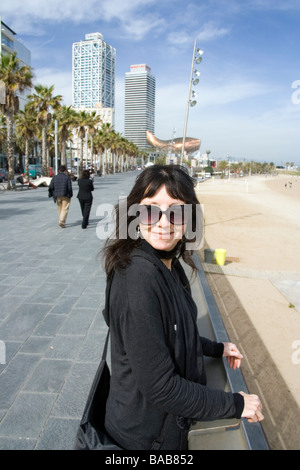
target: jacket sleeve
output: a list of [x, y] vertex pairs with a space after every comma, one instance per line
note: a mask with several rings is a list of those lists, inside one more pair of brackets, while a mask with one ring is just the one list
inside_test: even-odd
[[53, 193], [54, 189], [53, 179], [52, 179], [49, 186], [48, 191], [48, 196], [49, 198], [53, 197]]
[[222, 357], [224, 350], [224, 344], [213, 341], [207, 338], [201, 337], [200, 336], [204, 355], [209, 357], [220, 358]]
[[72, 178], [68, 177], [68, 181], [67, 184], [69, 197], [72, 197], [73, 196], [73, 192], [71, 179]]
[[[213, 390], [203, 385], [185, 379], [177, 373], [168, 348], [166, 342], [161, 316], [161, 309], [160, 286], [154, 272], [144, 270], [143, 275], [139, 269], [131, 269], [127, 282], [128, 308], [119, 318], [124, 346], [136, 383], [145, 399], [159, 407], [165, 412], [184, 417], [198, 420], [237, 417], [239, 397], [243, 400], [242, 396], [234, 397], [232, 393], [219, 390]], [[143, 279], [141, 290], [141, 275]]]

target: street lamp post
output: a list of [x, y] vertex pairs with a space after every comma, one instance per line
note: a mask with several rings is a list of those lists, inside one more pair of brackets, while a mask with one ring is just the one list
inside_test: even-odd
[[55, 153], [55, 175], [59, 174], [58, 173], [58, 122], [59, 121], [55, 120]]
[[189, 111], [189, 107], [192, 107], [196, 105], [196, 101], [194, 99], [197, 95], [192, 89], [192, 84], [196, 86], [199, 82], [199, 78], [200, 74], [197, 70], [194, 70], [194, 63], [199, 64], [202, 60], [203, 51], [199, 49], [196, 49], [196, 39], [194, 43], [193, 55], [189, 85], [188, 97], [186, 109], [185, 121], [184, 128], [182, 145], [181, 154], [181, 166], [183, 163], [184, 150], [185, 144], [187, 127]]

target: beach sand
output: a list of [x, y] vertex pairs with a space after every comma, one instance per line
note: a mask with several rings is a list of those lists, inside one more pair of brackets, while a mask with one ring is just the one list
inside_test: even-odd
[[261, 175], [241, 178], [207, 180], [197, 185], [197, 197], [204, 206], [205, 234], [204, 246], [200, 251], [200, 257], [204, 262], [204, 248], [223, 248], [227, 250], [225, 266], [207, 263], [202, 264], [209, 282], [231, 341], [236, 343], [244, 356], [242, 370], [250, 393], [257, 393], [262, 400], [265, 418], [263, 427], [271, 449], [300, 449], [300, 185], [300, 177], [270, 176]]

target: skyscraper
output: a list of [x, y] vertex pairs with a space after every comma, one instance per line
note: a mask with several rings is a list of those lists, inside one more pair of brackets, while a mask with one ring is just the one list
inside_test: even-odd
[[73, 44], [72, 53], [72, 81], [73, 107], [88, 110], [100, 110], [104, 108], [115, 108], [115, 70], [116, 50], [105, 42], [102, 35], [98, 33], [85, 34], [85, 40]]
[[140, 64], [138, 65], [131, 65], [130, 72], [125, 73], [125, 121], [124, 132], [125, 138], [137, 145], [141, 149], [146, 149], [150, 147], [146, 140], [146, 131], [148, 130], [152, 133], [154, 133], [155, 123], [155, 77], [152, 75], [150, 67], [145, 64]]
[[[30, 50], [26, 47], [20, 39], [18, 39], [16, 33], [8, 26], [2, 21], [0, 16], [0, 27], [1, 25], [0, 34], [0, 53], [5, 54], [11, 55], [15, 52], [17, 53], [17, 57], [20, 61], [20, 67], [25, 66], [23, 65], [31, 66], [31, 54]], [[27, 101], [25, 97], [30, 93], [30, 90], [26, 90], [23, 94], [18, 94], [19, 99], [20, 103], [20, 109], [23, 109]]]

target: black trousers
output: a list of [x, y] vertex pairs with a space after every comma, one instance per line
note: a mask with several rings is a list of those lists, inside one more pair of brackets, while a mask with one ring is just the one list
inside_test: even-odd
[[82, 228], [86, 228], [89, 222], [89, 217], [93, 200], [92, 199], [88, 200], [85, 200], [79, 199], [80, 206], [83, 219], [82, 222]]

